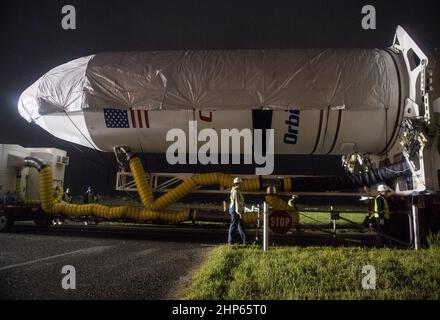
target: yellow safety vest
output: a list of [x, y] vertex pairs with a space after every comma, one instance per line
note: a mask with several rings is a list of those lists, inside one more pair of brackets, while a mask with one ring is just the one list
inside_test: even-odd
[[72, 196], [66, 193], [62, 196], [64, 197], [61, 199], [65, 202], [70, 203], [72, 203]]
[[[244, 198], [239, 189], [235, 187], [234, 186], [231, 190], [230, 197], [230, 208], [235, 208], [235, 212], [238, 212], [243, 213], [244, 205]], [[237, 194], [236, 192], [238, 199], [238, 208], [236, 208], [235, 207], [235, 204], [234, 191], [237, 191]]]
[[381, 196], [383, 195], [379, 195], [375, 198], [374, 205], [374, 215], [372, 215], [376, 218], [380, 218], [380, 214], [378, 206], [378, 200], [380, 196], [383, 200], [384, 204], [383, 213], [383, 217], [386, 219], [390, 219], [390, 214], [388, 202], [385, 197]]
[[97, 197], [95, 194], [89, 193], [88, 194], [88, 202], [89, 204], [96, 203], [97, 203], [98, 198]]
[[295, 207], [295, 203], [293, 202], [296, 200], [291, 198], [288, 202], [288, 205], [293, 208]]

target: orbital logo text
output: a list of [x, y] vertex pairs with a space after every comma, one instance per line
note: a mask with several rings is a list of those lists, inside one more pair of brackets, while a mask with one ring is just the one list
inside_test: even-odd
[[297, 144], [299, 130], [299, 126], [300, 112], [299, 110], [293, 109], [294, 110], [289, 110], [289, 118], [284, 122], [287, 126], [287, 131], [288, 131], [284, 136], [284, 140], [283, 138], [284, 143], [289, 144], [293, 144], [293, 145]]

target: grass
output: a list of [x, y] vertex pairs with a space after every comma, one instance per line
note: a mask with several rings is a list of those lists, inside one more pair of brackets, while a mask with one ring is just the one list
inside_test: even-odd
[[[317, 224], [317, 219], [321, 223], [327, 223], [327, 224], [331, 222], [329, 213], [321, 212], [312, 212], [314, 213], [304, 212], [305, 213], [300, 212], [300, 224]], [[341, 213], [339, 216], [354, 222], [361, 224], [364, 220], [367, 214], [367, 213], [363, 214], [355, 213]], [[347, 225], [351, 223], [341, 219], [336, 220], [337, 225]]]
[[[306, 247], [275, 247], [264, 253], [259, 247], [219, 246], [210, 253], [204, 264], [194, 276], [191, 285], [182, 296], [183, 299], [288, 299], [440, 299], [440, 247], [420, 251], [387, 249], [350, 248]], [[375, 291], [362, 289], [362, 279], [366, 276], [362, 272], [363, 266], [368, 264], [375, 266], [377, 278]]]
[[433, 249], [440, 249], [440, 233], [435, 234], [430, 232], [427, 238], [429, 247]]

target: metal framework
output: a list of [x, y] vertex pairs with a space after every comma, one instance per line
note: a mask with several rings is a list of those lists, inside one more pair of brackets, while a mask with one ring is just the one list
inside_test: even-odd
[[[337, 229], [336, 220], [340, 219], [346, 221], [353, 226], [359, 228], [364, 228], [365, 226], [340, 216], [344, 211], [334, 209], [330, 207], [330, 210], [304, 208], [300, 210], [299, 214], [317, 222], [317, 226], [306, 226], [313, 229], [328, 233], [336, 239]], [[191, 173], [150, 173], [151, 178], [150, 182], [155, 192], [168, 192], [181, 183], [195, 174]], [[404, 211], [393, 211], [393, 214], [406, 214], [409, 219], [409, 227], [410, 241], [407, 243], [381, 232], [378, 235], [388, 240], [406, 247], [412, 247], [417, 250], [420, 248], [419, 223], [417, 208], [415, 210], [413, 205], [413, 210], [408, 212]], [[116, 181], [116, 191], [137, 192], [135, 181], [131, 173], [124, 171], [118, 171]], [[346, 197], [359, 196], [370, 197], [374, 194], [363, 192], [296, 192], [294, 193], [300, 195], [323, 196], [348, 196]], [[265, 203], [263, 206], [263, 214], [260, 215], [260, 208], [253, 208], [250, 211], [258, 212], [259, 218], [257, 222], [260, 226], [260, 217], [263, 217], [263, 240], [266, 239], [263, 246], [266, 251], [268, 248], [267, 239], [268, 233], [267, 220], [269, 210], [269, 206]], [[209, 189], [202, 186], [195, 190], [194, 193], [205, 194], [224, 194], [229, 192], [229, 189], [222, 186], [213, 186]], [[305, 214], [319, 213], [326, 212], [330, 214], [330, 224], [321, 222]], [[242, 192], [246, 194], [263, 195], [267, 194], [265, 190], [256, 191]], [[291, 195], [291, 192], [277, 192], [277, 195], [286, 196]], [[365, 214], [367, 211], [348, 210], [351, 213]], [[239, 175], [243, 178], [255, 178], [251, 175]], [[267, 178], [279, 179], [282, 176], [268, 176]]]
[[[316, 225], [299, 225], [303, 228], [305, 228], [326, 233], [335, 238], [337, 234], [337, 225], [336, 221], [340, 219], [348, 222], [349, 224], [357, 229], [366, 229], [365, 225], [355, 222], [341, 216], [339, 215], [345, 212], [338, 210], [331, 210], [327, 211], [323, 210], [309, 210], [305, 211], [301, 210], [298, 214], [316, 222]], [[391, 211], [392, 214], [406, 215], [409, 220], [409, 241], [407, 242], [397, 239], [383, 232], [377, 232], [376, 230], [372, 230], [376, 235], [386, 239], [389, 245], [393, 244], [400, 245], [407, 248], [412, 248], [418, 251], [421, 247], [419, 228], [418, 211], [414, 209], [415, 205], [411, 211]], [[267, 219], [271, 210], [265, 201], [263, 208], [263, 248], [265, 252], [268, 248], [264, 244], [268, 239], [269, 234], [268, 227], [264, 225], [268, 223]], [[323, 213], [321, 212], [327, 212], [330, 216], [330, 223], [325, 223], [319, 220], [312, 218], [309, 214]], [[350, 211], [350, 213], [364, 214], [373, 212], [365, 211]]]
[[[150, 182], [155, 192], [167, 192], [172, 190], [174, 185], [175, 186], [194, 175], [191, 173], [150, 173]], [[298, 195], [319, 196], [344, 196], [351, 197], [355, 196], [364, 197], [371, 197], [375, 194], [367, 192], [292, 192], [278, 191], [276, 195], [289, 196], [293, 193]], [[134, 179], [131, 173], [126, 171], [118, 171], [116, 177], [116, 185], [115, 187], [116, 191], [137, 192], [137, 190]], [[193, 193], [206, 194], [224, 194], [229, 192], [229, 188], [225, 188], [224, 186], [217, 186], [219, 187], [210, 186], [210, 188], [200, 187]], [[258, 191], [243, 191], [244, 194], [265, 195], [267, 191], [263, 189]], [[273, 179], [277, 179], [284, 178], [284, 176], [271, 175], [264, 178]], [[240, 175], [243, 179], [250, 178], [255, 178], [255, 175]], [[291, 177], [301, 177], [299, 176], [288, 176]]]

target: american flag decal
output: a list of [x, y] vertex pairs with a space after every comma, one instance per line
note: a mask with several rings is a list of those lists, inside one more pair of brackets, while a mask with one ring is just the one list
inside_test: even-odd
[[121, 109], [114, 109], [104, 108], [104, 113], [105, 123], [107, 128], [149, 128], [149, 124], [148, 111], [146, 110], [134, 110], [130, 109], [129, 111]]
[[133, 128], [138, 128], [136, 127], [143, 128], [149, 128], [149, 124], [148, 111], [146, 110], [134, 110], [130, 109], [130, 113], [131, 121]]

